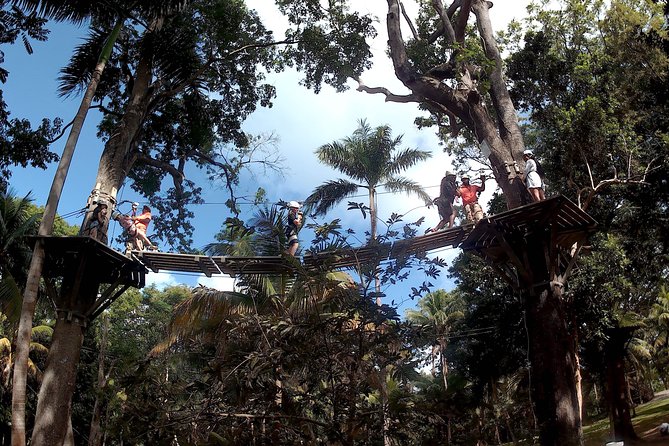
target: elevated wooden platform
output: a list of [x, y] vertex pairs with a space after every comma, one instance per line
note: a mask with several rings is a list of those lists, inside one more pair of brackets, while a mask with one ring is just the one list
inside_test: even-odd
[[144, 286], [144, 275], [146, 271], [143, 265], [125, 256], [121, 253], [88, 236], [63, 237], [49, 236], [32, 236], [27, 239], [33, 241], [39, 240], [44, 243], [45, 253], [45, 263], [43, 269], [42, 276], [48, 278], [57, 278], [64, 277], [78, 268], [85, 267], [87, 275], [100, 283], [128, 285], [133, 287], [140, 288]]
[[582, 245], [589, 235], [596, 231], [597, 222], [567, 198], [560, 196], [520, 207], [491, 216], [479, 222], [461, 244], [461, 249], [475, 253], [481, 257], [511, 285], [518, 289], [533, 289], [551, 284], [561, 286], [572, 271]]
[[[45, 280], [49, 294], [55, 302], [59, 317], [85, 326], [130, 287], [140, 288], [144, 287], [146, 269], [142, 264], [127, 257], [104, 244], [88, 236], [69, 237], [35, 236], [28, 239], [43, 243], [45, 254], [42, 276]], [[55, 279], [61, 279], [58, 292]], [[100, 284], [109, 284], [102, 290]]]

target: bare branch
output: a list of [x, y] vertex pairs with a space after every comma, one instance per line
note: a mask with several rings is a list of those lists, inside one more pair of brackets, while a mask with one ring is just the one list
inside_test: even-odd
[[450, 44], [454, 44], [456, 41], [456, 37], [455, 32], [450, 21], [450, 18], [444, 8], [441, 0], [432, 0], [432, 4], [440, 19], [446, 35], [447, 40]]
[[460, 43], [464, 42], [465, 31], [471, 9], [471, 4], [472, 0], [464, 0], [461, 7], [456, 26], [455, 33], [455, 40]]
[[60, 139], [64, 134], [67, 129], [72, 125], [73, 125], [74, 119], [73, 120], [69, 122], [66, 126], [63, 127], [61, 131], [56, 137], [52, 139], [47, 141], [48, 144], [52, 144]]
[[413, 35], [414, 39], [418, 41], [421, 40], [410, 18], [406, 12], [403, 2], [400, 0], [398, 0], [402, 14], [408, 25]]
[[371, 94], [381, 94], [386, 95], [385, 102], [389, 102], [408, 103], [417, 102], [419, 103], [424, 99], [418, 95], [414, 94], [406, 95], [398, 95], [391, 92], [385, 87], [369, 87], [364, 84], [361, 79], [355, 79], [358, 83], [357, 91], [364, 92]]

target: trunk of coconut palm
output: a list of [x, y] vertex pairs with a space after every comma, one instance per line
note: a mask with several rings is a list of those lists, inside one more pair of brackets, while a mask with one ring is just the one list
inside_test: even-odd
[[446, 352], [446, 346], [447, 340], [443, 337], [439, 339], [440, 351], [440, 358], [441, 368], [445, 392], [448, 388], [447, 375], [448, 377], [448, 366], [445, 354]]
[[[12, 397], [12, 446], [24, 446], [26, 442], [25, 427], [25, 408], [28, 358], [32, 326], [38, 291], [45, 256], [43, 244], [38, 241], [34, 248], [24, 294], [16, 344], [15, 362]], [[53, 181], [38, 232], [42, 236], [51, 235], [57, 208], [78, 139], [103, 71], [110, 56], [111, 51], [123, 25], [123, 21], [119, 20], [116, 24], [106, 41], [81, 104], [75, 117]]]
[[[376, 192], [374, 187], [370, 187], [369, 190], [370, 216], [370, 242], [374, 243], [377, 237], [377, 220], [376, 222], [377, 215], [376, 196]], [[379, 307], [382, 304], [380, 286], [380, 280], [376, 271], [378, 265], [374, 265], [375, 270], [374, 275], [376, 303]]]

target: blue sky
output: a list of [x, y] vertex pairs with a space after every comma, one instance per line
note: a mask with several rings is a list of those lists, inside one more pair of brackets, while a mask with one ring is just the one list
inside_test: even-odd
[[[245, 131], [255, 134], [274, 132], [279, 138], [278, 148], [284, 159], [285, 177], [261, 172], [245, 177], [240, 193], [253, 194], [259, 185], [266, 189], [270, 201], [286, 200], [302, 200], [322, 181], [341, 177], [338, 173], [318, 163], [313, 151], [321, 145], [348, 136], [356, 129], [358, 119], [365, 118], [373, 126], [390, 124], [394, 135], [404, 134], [403, 146], [432, 151], [433, 156], [430, 161], [407, 172], [407, 176], [422, 184], [430, 195], [437, 196], [439, 182], [445, 170], [451, 169], [451, 162], [441, 149], [433, 129], [416, 130], [412, 121], [420, 113], [415, 105], [385, 103], [382, 95], [369, 95], [355, 91], [355, 84], [351, 82], [352, 89], [340, 94], [326, 86], [318, 95], [298, 85], [299, 74], [292, 71], [282, 73], [270, 75], [269, 80], [277, 87], [277, 97], [271, 109], [258, 109], [245, 124]], [[61, 98], [57, 96], [57, 77], [61, 69], [88, 30], [67, 24], [50, 23], [51, 33], [47, 42], [33, 42], [34, 54], [28, 56], [22, 45], [4, 46], [5, 66], [10, 72], [8, 81], [2, 88], [13, 118], [27, 118], [35, 125], [43, 118], [61, 117], [66, 124], [73, 118], [81, 97]], [[64, 215], [83, 207], [93, 186], [103, 144], [96, 136], [96, 126], [101, 115], [93, 110], [89, 113], [80, 138], [58, 210], [59, 214]], [[222, 222], [228, 215], [223, 203], [227, 195], [222, 188], [203, 183], [205, 204], [195, 207], [195, 247], [201, 247], [212, 241]], [[31, 169], [14, 169], [11, 185], [21, 195], [31, 192], [37, 204], [45, 204], [55, 168], [54, 164], [46, 171]], [[396, 93], [406, 93], [405, 89], [394, 76], [390, 62], [384, 54], [385, 42], [383, 27], [379, 26], [380, 35], [373, 44], [375, 67], [363, 75], [363, 79], [369, 86], [384, 86]], [[382, 195], [379, 200], [380, 217], [385, 220], [392, 212], [407, 213], [407, 220], [413, 221], [424, 215], [426, 219], [425, 228], [435, 225], [438, 220], [436, 209], [425, 209], [416, 198]], [[194, 284], [201, 283], [220, 288], [231, 287], [231, 278], [208, 279], [186, 274], [148, 274], [149, 282]], [[345, 204], [332, 211], [328, 218], [341, 218], [344, 227], [354, 227], [360, 235], [369, 225], [368, 220], [361, 220], [359, 211], [347, 211]], [[512, 17], [522, 14], [527, 1], [506, 0], [497, 2], [499, 22], [492, 22], [499, 30]], [[261, 12], [278, 34], [282, 33], [282, 19], [274, 10], [263, 6]], [[127, 185], [119, 191], [119, 200], [141, 200]], [[392, 291], [396, 301], [401, 301], [408, 294], [407, 287]], [[65, 136], [53, 145], [52, 150], [60, 155], [65, 142]], [[266, 0], [248, 0], [250, 6], [266, 5]], [[438, 253], [440, 257], [454, 258], [456, 251]], [[443, 278], [437, 285], [449, 288], [453, 285]], [[80, 225], [81, 217], [72, 217], [67, 222]], [[121, 230], [118, 224], [109, 230], [117, 236]], [[488, 183], [489, 195], [494, 188], [492, 183]], [[375, 13], [383, 18], [383, 9]], [[416, 277], [418, 284], [424, 278]], [[253, 212], [249, 207], [247, 216]]]

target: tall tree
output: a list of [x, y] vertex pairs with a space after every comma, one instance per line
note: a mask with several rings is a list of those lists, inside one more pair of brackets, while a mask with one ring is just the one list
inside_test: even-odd
[[[617, 387], [626, 385], [623, 363], [626, 353], [623, 347], [632, 335], [628, 314], [646, 314], [662, 276], [660, 263], [665, 260], [666, 240], [661, 234], [665, 225], [662, 220], [650, 216], [663, 215], [667, 200], [666, 186], [661, 178], [666, 169], [667, 107], [666, 87], [669, 62], [665, 30], [666, 20], [662, 2], [633, 2], [620, 0], [609, 3], [594, 1], [565, 2], [560, 10], [533, 9], [533, 25], [523, 33], [523, 48], [514, 53], [508, 63], [509, 75], [514, 81], [513, 96], [521, 108], [529, 113], [528, 139], [543, 156], [551, 187], [572, 198], [600, 221], [602, 229], [618, 240], [618, 248], [629, 263], [645, 266], [641, 269], [621, 267], [621, 277], [635, 276], [634, 282], [646, 284], [637, 288], [622, 287], [608, 299], [597, 300], [598, 311], [605, 311], [587, 323], [576, 323], [585, 339], [593, 333], [608, 334], [611, 344], [606, 352], [610, 367], [609, 384]], [[608, 285], [596, 281], [598, 267], [592, 267], [589, 287], [576, 286], [570, 294], [577, 308], [574, 320], [582, 319], [590, 305], [590, 296], [604, 294]], [[626, 399], [614, 398], [609, 404], [616, 433], [621, 438], [635, 438]], [[634, 209], [644, 209], [646, 224], [639, 227]], [[627, 393], [624, 389], [607, 392], [612, 397]], [[599, 242], [596, 247], [607, 253], [609, 244]], [[604, 254], [600, 259], [607, 262], [616, 257]], [[610, 265], [603, 275], [610, 283]], [[659, 256], [647, 256], [648, 249], [658, 252]], [[592, 23], [597, 23], [598, 33], [592, 33]], [[604, 347], [600, 345], [593, 357], [597, 357]]]
[[[317, 157], [321, 162], [338, 170], [352, 179], [331, 180], [316, 188], [305, 201], [306, 207], [313, 207], [315, 215], [323, 215], [343, 200], [357, 193], [360, 188], [367, 189], [368, 195], [368, 207], [370, 218], [370, 242], [377, 239], [377, 188], [383, 187], [390, 192], [402, 192], [418, 196], [428, 205], [432, 200], [419, 184], [399, 175], [405, 170], [430, 157], [430, 153], [416, 149], [400, 149], [402, 135], [392, 138], [391, 129], [387, 126], [371, 127], [366, 120], [361, 120], [358, 127], [351, 136], [322, 146], [316, 150]], [[378, 294], [377, 302], [380, 306], [381, 298]], [[363, 207], [363, 216], [366, 215]]]

